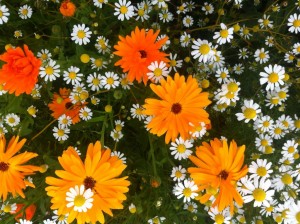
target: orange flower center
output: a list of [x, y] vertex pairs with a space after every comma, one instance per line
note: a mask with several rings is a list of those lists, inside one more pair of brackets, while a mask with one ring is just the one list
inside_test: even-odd
[[182, 108], [182, 106], [178, 103], [174, 103], [176, 104], [173, 104], [171, 108], [171, 112], [173, 112], [175, 114], [179, 114], [181, 112]]
[[139, 51], [139, 52], [141, 56], [141, 58], [146, 58], [147, 56], [147, 55], [146, 51], [142, 50]]
[[222, 178], [220, 179], [226, 180], [228, 176], [228, 173], [224, 170], [222, 170], [218, 176]]
[[84, 179], [84, 183], [85, 189], [93, 189], [95, 187], [96, 181], [94, 178], [90, 177], [87, 177]]
[[0, 162], [0, 171], [4, 171], [3, 172], [8, 170], [9, 166], [9, 164], [4, 162]]

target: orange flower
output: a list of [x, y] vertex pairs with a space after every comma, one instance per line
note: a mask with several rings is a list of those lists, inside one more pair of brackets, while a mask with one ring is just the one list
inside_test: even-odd
[[120, 41], [113, 47], [117, 50], [113, 53], [121, 57], [121, 59], [115, 63], [116, 66], [120, 66], [123, 70], [123, 72], [128, 72], [127, 79], [132, 82], [136, 80], [139, 82], [143, 81], [145, 85], [148, 79], [147, 72], [149, 71], [148, 67], [152, 62], [157, 61], [162, 61], [166, 62], [170, 61], [166, 58], [167, 54], [159, 51], [162, 45], [169, 39], [166, 37], [158, 41], [156, 41], [158, 35], [160, 31], [159, 30], [155, 32], [151, 29], [146, 32], [144, 28], [140, 30], [137, 26], [134, 31], [131, 32], [131, 36], [127, 36], [125, 37], [119, 36]]
[[76, 8], [75, 4], [73, 3], [69, 0], [65, 0], [61, 3], [60, 10], [61, 14], [66, 17], [71, 17], [75, 14]]
[[27, 139], [23, 139], [18, 143], [19, 137], [12, 137], [7, 147], [6, 147], [6, 141], [4, 136], [0, 137], [0, 181], [1, 185], [0, 190], [0, 197], [4, 202], [7, 198], [9, 192], [15, 197], [19, 195], [24, 198], [26, 198], [22, 190], [29, 186], [34, 187], [34, 185], [28, 181], [24, 179], [25, 176], [34, 174], [35, 171], [39, 171], [40, 167], [29, 165], [22, 165], [34, 157], [38, 156], [38, 154], [29, 152], [19, 153], [19, 151], [25, 143]]
[[29, 50], [27, 45], [24, 45], [24, 52], [20, 47], [14, 48], [9, 48], [4, 54], [0, 55], [0, 60], [6, 62], [0, 70], [0, 84], [5, 84], [3, 89], [9, 91], [10, 95], [15, 92], [16, 97], [17, 96], [23, 93], [30, 94], [38, 80], [39, 69], [42, 63], [42, 61], [34, 56], [31, 50]]
[[[73, 220], [77, 219], [75, 223], [83, 224], [87, 222], [95, 224], [96, 222], [105, 223], [104, 215], [103, 212], [113, 216], [112, 209], [122, 209], [123, 207], [122, 203], [126, 198], [125, 193], [129, 191], [128, 187], [130, 184], [126, 177], [119, 177], [126, 167], [126, 165], [116, 156], [111, 156], [111, 149], [101, 150], [101, 145], [99, 141], [94, 144], [89, 144], [84, 163], [73, 147], [68, 147], [68, 149], [64, 151], [62, 156], [58, 158], [63, 170], [56, 170], [55, 174], [60, 178], [50, 177], [46, 177], [46, 183], [51, 186], [46, 187], [47, 194], [51, 197], [52, 204], [51, 209], [58, 210], [58, 215], [64, 215], [68, 214], [68, 223], [72, 223]], [[86, 212], [82, 212], [69, 205], [69, 201], [66, 200], [67, 192], [75, 186], [84, 186], [84, 191], [91, 190], [92, 192], [92, 206], [87, 209]], [[81, 197], [74, 198], [74, 205], [79, 207], [84, 206], [85, 198]]]
[[170, 142], [170, 140], [175, 141], [175, 140], [179, 134], [184, 139], [188, 139], [194, 126], [202, 122], [206, 124], [210, 124], [209, 115], [203, 108], [207, 106], [212, 102], [208, 100], [208, 93], [202, 91], [198, 86], [197, 80], [190, 75], [185, 82], [185, 77], [175, 73], [174, 81], [169, 75], [166, 80], [163, 79], [159, 85], [151, 84], [150, 86], [153, 92], [157, 94], [161, 99], [161, 100], [149, 98], [145, 100], [146, 104], [142, 107], [145, 107], [144, 114], [154, 116], [147, 126], [150, 130], [150, 133], [156, 134], [160, 136], [166, 133], [165, 140], [166, 144]]
[[221, 211], [229, 205], [231, 213], [233, 213], [234, 206], [233, 201], [235, 201], [241, 206], [243, 203], [243, 199], [236, 189], [236, 182], [247, 174], [248, 170], [246, 165], [243, 166], [245, 145], [238, 147], [235, 141], [233, 139], [228, 148], [227, 140], [220, 141], [219, 139], [215, 139], [209, 142], [210, 144], [203, 142], [202, 145], [196, 148], [196, 156], [190, 156], [189, 159], [198, 167], [192, 167], [188, 168], [188, 171], [191, 175], [191, 177], [200, 191], [206, 189], [206, 193], [200, 197], [200, 202], [203, 203], [207, 202], [212, 196], [215, 196], [215, 200], [211, 206], [218, 206], [218, 210]]
[[71, 117], [72, 121], [73, 124], [77, 123], [80, 121], [79, 112], [81, 108], [83, 108], [86, 103], [81, 103], [79, 102], [74, 105], [69, 97], [70, 93], [70, 90], [65, 88], [60, 88], [59, 93], [60, 94], [54, 93], [54, 94], [52, 103], [48, 104], [49, 109], [53, 111], [52, 116], [56, 119], [57, 119], [64, 114], [70, 117]]
[[[36, 206], [33, 204], [29, 205], [29, 206], [25, 208], [25, 216], [26, 220], [30, 220], [32, 219], [34, 215], [36, 210]], [[20, 210], [22, 210], [25, 205], [26, 204], [15, 204], [17, 205], [17, 209], [13, 212], [10, 213], [13, 214], [18, 214], [15, 217], [15, 218], [18, 222], [19, 218], [23, 218], [24, 216], [24, 212], [20, 212]]]

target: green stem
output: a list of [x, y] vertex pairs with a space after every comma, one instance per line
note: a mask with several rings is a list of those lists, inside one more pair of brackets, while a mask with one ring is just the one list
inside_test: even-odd
[[156, 167], [155, 158], [154, 149], [152, 141], [150, 134], [148, 134], [149, 141], [150, 147], [150, 153], [152, 161], [152, 164], [154, 176], [157, 176], [157, 171]]

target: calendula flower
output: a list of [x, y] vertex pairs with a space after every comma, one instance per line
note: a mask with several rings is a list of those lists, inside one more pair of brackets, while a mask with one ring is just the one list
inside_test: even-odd
[[18, 153], [25, 143], [26, 139], [19, 140], [19, 136], [13, 136], [6, 147], [6, 140], [3, 134], [0, 138], [0, 180], [1, 184], [0, 193], [0, 198], [4, 201], [6, 200], [9, 193], [11, 193], [13, 197], [20, 196], [25, 199], [25, 195], [22, 191], [28, 186], [34, 187], [34, 185], [26, 180], [25, 179], [26, 176], [31, 175], [40, 170], [40, 167], [31, 165], [24, 165], [27, 161], [39, 155], [35, 153], [29, 152]]
[[150, 130], [150, 133], [156, 134], [160, 136], [166, 133], [165, 142], [169, 143], [171, 139], [174, 143], [179, 134], [185, 141], [190, 136], [193, 129], [193, 125], [195, 126], [202, 122], [206, 124], [210, 124], [209, 115], [203, 108], [207, 106], [212, 102], [208, 100], [208, 93], [202, 91], [198, 86], [197, 80], [190, 75], [185, 81], [185, 77], [176, 73], [174, 79], [168, 75], [167, 80], [161, 79], [161, 85], [150, 84], [150, 88], [162, 99], [157, 99], [147, 98], [145, 101], [146, 104], [142, 107], [146, 108], [143, 113], [147, 115], [154, 116], [147, 126]]
[[217, 206], [220, 212], [224, 210], [228, 205], [232, 214], [233, 212], [235, 200], [239, 206], [243, 204], [243, 200], [241, 196], [238, 192], [235, 185], [238, 180], [247, 174], [248, 170], [246, 165], [243, 166], [245, 145], [238, 147], [234, 140], [231, 141], [229, 147], [226, 139], [222, 141], [216, 138], [210, 141], [210, 144], [203, 142], [202, 145], [196, 148], [196, 156], [190, 156], [189, 159], [198, 167], [191, 167], [187, 169], [200, 191], [206, 189], [206, 192], [200, 198], [200, 203], [205, 203], [213, 196], [213, 192], [218, 191], [216, 198], [211, 207]]
[[11, 95], [13, 93], [17, 96], [23, 93], [30, 94], [38, 80], [39, 69], [42, 63], [42, 61], [34, 56], [34, 54], [29, 49], [27, 45], [24, 45], [24, 51], [21, 47], [13, 48], [9, 48], [4, 54], [0, 55], [0, 60], [5, 62], [5, 63], [0, 70], [0, 84], [4, 84], [3, 89], [8, 91]]
[[134, 31], [131, 32], [131, 36], [127, 36], [125, 37], [119, 36], [120, 40], [117, 45], [113, 47], [117, 50], [113, 53], [121, 57], [122, 58], [115, 63], [116, 66], [120, 66], [123, 70], [123, 72], [128, 72], [127, 78], [132, 83], [135, 79], [139, 82], [143, 81], [145, 85], [148, 79], [147, 73], [148, 71], [148, 66], [155, 61], [161, 61], [168, 62], [168, 59], [166, 58], [167, 54], [159, 51], [163, 44], [169, 39], [166, 37], [156, 42], [157, 37], [159, 33], [159, 30], [155, 32], [151, 29], [146, 32], [144, 28], [140, 30], [137, 26]]
[[75, 14], [76, 8], [75, 4], [69, 0], [64, 0], [61, 4], [60, 9], [59, 9], [61, 14], [66, 17], [71, 17]]
[[[89, 144], [84, 162], [72, 146], [67, 148], [63, 153], [58, 159], [63, 169], [55, 172], [58, 178], [52, 177], [46, 177], [46, 183], [51, 186], [46, 187], [47, 194], [51, 197], [52, 204], [51, 209], [56, 210], [57, 208], [57, 215], [61, 215], [64, 216], [68, 214], [67, 221], [69, 223], [73, 222], [76, 218], [76, 223], [86, 223], [86, 222], [95, 224], [96, 222], [105, 223], [104, 213], [106, 213], [113, 217], [112, 209], [122, 209], [123, 207], [122, 203], [126, 198], [125, 193], [129, 191], [128, 187], [130, 184], [126, 177], [119, 177], [120, 175], [127, 166], [116, 156], [111, 156], [111, 150], [109, 149], [103, 150], [99, 141], [94, 144]], [[84, 197], [84, 200], [80, 201], [76, 200], [76, 195], [80, 195]], [[74, 191], [70, 189], [76, 186], [80, 186], [75, 196]], [[83, 202], [86, 203], [86, 207], [82, 208]]]

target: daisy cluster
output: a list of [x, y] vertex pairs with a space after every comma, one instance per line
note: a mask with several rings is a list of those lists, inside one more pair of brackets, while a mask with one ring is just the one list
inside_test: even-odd
[[[161, 0], [36, 0], [32, 1], [0, 0], [0, 141], [0, 180], [5, 186], [0, 192], [0, 220], [9, 220], [13, 223], [69, 223], [76, 219], [80, 223], [108, 222], [113, 223], [197, 223], [207, 216], [215, 223], [300, 223], [300, 209], [299, 184], [300, 176], [299, 153], [300, 109], [299, 105], [300, 89], [300, 1], [229, 0], [225, 1]], [[218, 153], [219, 148], [226, 148], [227, 143], [230, 149], [245, 150], [244, 155], [230, 151], [229, 163], [238, 163], [239, 168], [231, 169], [215, 158], [221, 158], [220, 153], [210, 160], [211, 152]], [[21, 165], [28, 161], [24, 158], [18, 160], [22, 153], [14, 155], [20, 150], [36, 153], [35, 165], [9, 172], [15, 162]], [[29, 139], [24, 147], [6, 144], [14, 135]], [[206, 165], [211, 167], [210, 178], [217, 176], [221, 181], [203, 182]], [[90, 142], [101, 142], [101, 149], [92, 151], [86, 147]], [[125, 179], [111, 179], [120, 175], [127, 165]], [[100, 165], [90, 161], [91, 155], [104, 162]], [[71, 159], [67, 158], [66, 149], [72, 145]], [[80, 164], [84, 163], [86, 174], [79, 171]], [[129, 209], [119, 212], [114, 210], [122, 209], [123, 205]], [[201, 151], [207, 156], [202, 162]], [[101, 208], [96, 218], [96, 207]], [[73, 164], [74, 172], [67, 168]], [[55, 174], [62, 179], [50, 177]], [[40, 171], [35, 177], [33, 171]], [[222, 164], [226, 168], [219, 170]]]

